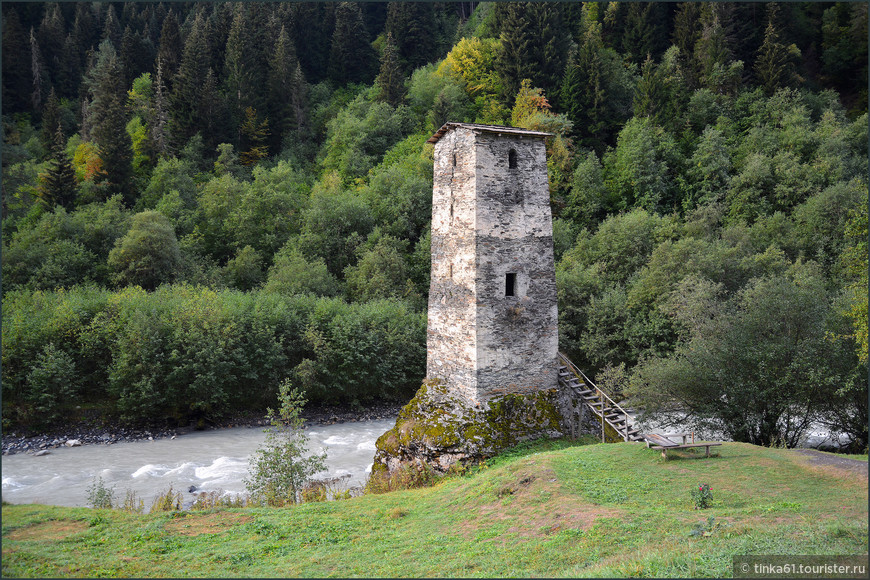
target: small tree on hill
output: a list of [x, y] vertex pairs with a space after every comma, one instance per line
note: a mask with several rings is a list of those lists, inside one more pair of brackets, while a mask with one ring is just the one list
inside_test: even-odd
[[303, 423], [300, 413], [305, 401], [303, 395], [297, 389], [291, 388], [290, 379], [285, 379], [279, 386], [279, 400], [282, 406], [277, 414], [271, 408], [266, 412], [272, 426], [267, 430], [266, 441], [250, 459], [251, 468], [250, 477], [244, 480], [246, 488], [255, 502], [275, 507], [280, 507], [301, 502], [301, 490], [307, 480], [316, 473], [325, 470], [326, 453], [317, 454], [306, 457], [308, 438], [302, 429]]

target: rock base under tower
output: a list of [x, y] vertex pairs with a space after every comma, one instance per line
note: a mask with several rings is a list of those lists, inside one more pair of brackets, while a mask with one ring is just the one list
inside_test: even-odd
[[407, 465], [426, 466], [440, 473], [445, 473], [455, 465], [467, 465], [495, 455], [500, 451], [524, 441], [543, 437], [554, 438], [580, 435], [584, 421], [583, 407], [556, 389], [524, 394], [509, 394], [489, 400], [486, 404], [475, 405], [450, 393], [446, 387], [437, 380], [426, 380], [414, 397], [401, 411], [394, 428], [382, 435], [377, 441], [372, 475], [396, 471]]

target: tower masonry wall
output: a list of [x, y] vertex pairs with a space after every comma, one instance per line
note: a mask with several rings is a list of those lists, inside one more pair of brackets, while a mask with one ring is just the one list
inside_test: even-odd
[[440, 379], [452, 393], [472, 403], [483, 403], [494, 397], [509, 393], [526, 393], [557, 387], [558, 343], [556, 293], [551, 219], [544, 141], [540, 136], [505, 134], [461, 126], [445, 132], [435, 144], [432, 231], [432, 262], [427, 333], [427, 377]]

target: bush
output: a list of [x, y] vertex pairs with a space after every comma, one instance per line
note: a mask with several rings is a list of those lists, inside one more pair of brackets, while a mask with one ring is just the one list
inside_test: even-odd
[[59, 419], [62, 409], [73, 400], [76, 394], [78, 379], [74, 362], [71, 356], [62, 350], [56, 348], [53, 343], [48, 343], [40, 354], [27, 377], [27, 384], [29, 388], [27, 399], [33, 409], [41, 419], [49, 421]]
[[114, 488], [108, 488], [100, 476], [91, 483], [93, 484], [86, 489], [87, 497], [87, 505], [95, 509], [110, 509], [113, 507], [114, 495]]

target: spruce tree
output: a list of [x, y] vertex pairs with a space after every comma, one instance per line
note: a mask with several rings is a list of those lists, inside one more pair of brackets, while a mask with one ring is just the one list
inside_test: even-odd
[[92, 127], [91, 134], [100, 151], [104, 172], [101, 180], [109, 184], [110, 191], [121, 193], [129, 207], [134, 204], [132, 185], [132, 147], [131, 140], [126, 130], [126, 107], [127, 93], [123, 78], [123, 72], [119, 57], [110, 41], [104, 40], [101, 44], [95, 65], [88, 75], [87, 81], [92, 100], [90, 107]]
[[282, 25], [269, 62], [268, 98], [269, 116], [272, 121], [271, 149], [277, 152], [282, 142], [282, 137], [296, 127], [295, 116], [292, 110], [291, 93], [294, 74], [298, 64], [296, 57], [295, 48], [287, 32], [286, 27]]
[[55, 141], [55, 135], [56, 129], [60, 122], [60, 104], [53, 86], [44, 106], [42, 114], [42, 121], [41, 140], [46, 151], [49, 155], [53, 153], [52, 149]]
[[35, 117], [41, 112], [43, 96], [43, 86], [47, 80], [42, 57], [35, 33], [31, 26], [30, 35], [31, 78], [30, 105]]
[[77, 194], [77, 181], [74, 167], [65, 150], [66, 143], [61, 125], [58, 123], [54, 132], [51, 147], [51, 155], [47, 172], [41, 176], [41, 183], [39, 189], [40, 199], [50, 210], [58, 205], [71, 210]]
[[772, 3], [767, 6], [768, 10], [768, 20], [763, 43], [759, 49], [755, 63], [754, 70], [757, 80], [768, 96], [772, 95], [780, 88], [791, 86], [799, 80], [796, 74], [794, 63], [800, 56], [800, 51], [794, 44], [787, 46], [779, 42], [780, 34], [775, 25], [778, 9], [776, 3]]
[[380, 71], [375, 83], [378, 88], [378, 99], [389, 104], [394, 107], [398, 106], [404, 97], [404, 83], [398, 56], [398, 50], [392, 37], [392, 33], [388, 32], [381, 57]]
[[701, 35], [701, 25], [700, 20], [701, 4], [693, 2], [683, 2], [678, 5], [674, 21], [674, 30], [672, 36], [673, 45], [679, 49], [680, 65], [686, 80], [687, 86], [691, 89], [697, 88], [699, 84], [700, 67], [694, 57], [695, 53], [695, 46]]
[[107, 9], [107, 11], [103, 29], [102, 40], [110, 40], [113, 46], [120, 47], [122, 42], [122, 32], [118, 18], [113, 4], [109, 3]]
[[162, 59], [158, 56], [156, 71], [153, 84], [154, 100], [153, 106], [154, 110], [150, 128], [155, 149], [158, 156], [165, 158], [171, 154], [171, 149], [169, 141], [169, 112], [168, 91], [166, 87], [163, 63]]
[[179, 26], [176, 14], [171, 8], [163, 22], [157, 54], [157, 59], [162, 62], [164, 81], [167, 87], [171, 92], [172, 86], [172, 82], [179, 67], [183, 48]]
[[209, 67], [209, 51], [206, 34], [206, 21], [200, 9], [196, 15], [190, 32], [185, 43], [180, 65], [173, 84], [172, 103], [172, 140], [179, 148], [185, 143], [199, 130], [202, 120], [199, 110], [202, 93]]
[[426, 2], [389, 2], [387, 10], [386, 31], [392, 35], [397, 47], [404, 74], [408, 74], [415, 69], [426, 64], [435, 58], [435, 51], [437, 44], [433, 41], [435, 14], [433, 4]]

